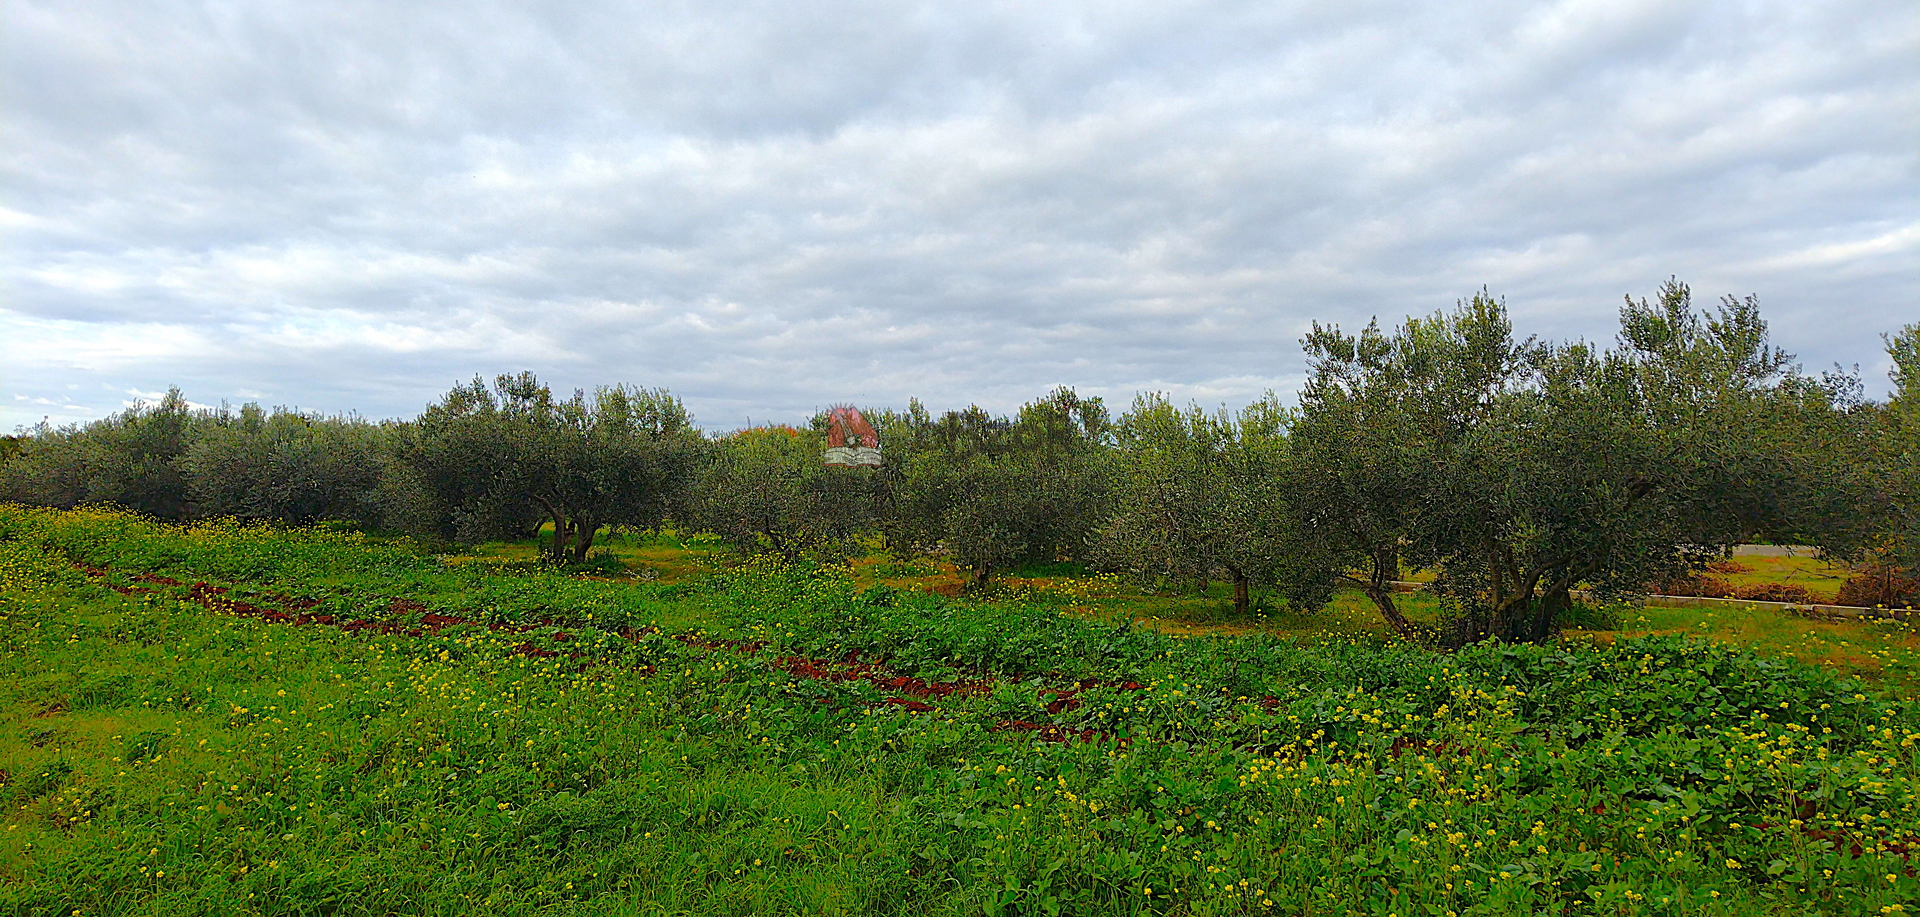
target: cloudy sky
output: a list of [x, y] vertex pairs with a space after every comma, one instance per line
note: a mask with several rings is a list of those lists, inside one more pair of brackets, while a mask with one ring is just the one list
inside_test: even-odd
[[257, 401], [378, 417], [411, 415], [460, 379], [530, 368], [562, 389], [621, 381], [673, 389], [709, 429], [795, 419], [835, 401], [1010, 408], [1062, 382], [1122, 404], [1144, 388], [1218, 405], [1296, 389], [1304, 366], [1297, 340], [1314, 318], [1349, 326], [1443, 308], [1484, 285], [1507, 300], [1522, 333], [1611, 340], [1622, 295], [1649, 295], [1670, 274], [1692, 283], [1699, 300], [1756, 293], [1779, 341], [1812, 368], [1860, 362], [1874, 392], [1886, 390], [1879, 334], [1920, 318], [1920, 8], [1909, 0], [1476, 2], [810, 3], [169, 2], [12, 0], [0, 9], [0, 426], [93, 419], [177, 383], [197, 403]]

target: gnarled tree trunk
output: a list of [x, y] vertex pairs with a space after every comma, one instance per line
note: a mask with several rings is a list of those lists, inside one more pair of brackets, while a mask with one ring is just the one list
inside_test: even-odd
[[1385, 547], [1376, 551], [1373, 558], [1369, 579], [1363, 583], [1363, 591], [1376, 606], [1391, 629], [1399, 636], [1410, 641], [1421, 642], [1423, 635], [1399, 610], [1393, 596], [1392, 582], [1399, 572], [1398, 550], [1394, 547]]
[[1250, 586], [1248, 576], [1240, 569], [1229, 565], [1227, 569], [1232, 578], [1233, 588], [1234, 611], [1237, 616], [1244, 617], [1250, 613]]

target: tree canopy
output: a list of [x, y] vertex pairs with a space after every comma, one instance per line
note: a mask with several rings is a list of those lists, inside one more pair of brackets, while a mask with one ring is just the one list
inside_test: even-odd
[[287, 410], [266, 411], [250, 403], [234, 414], [223, 413], [211, 418], [199, 434], [175, 462], [186, 479], [189, 498], [199, 515], [271, 520], [304, 525], [327, 518], [374, 523], [381, 518], [381, 484], [386, 456], [386, 429], [352, 418], [328, 418]]
[[[1437, 646], [1550, 639], [1579, 595], [1630, 594], [1699, 570], [1733, 544], [1758, 540], [1811, 544], [1920, 590], [1920, 323], [1885, 337], [1896, 394], [1884, 404], [1868, 399], [1857, 372], [1806, 373], [1774, 343], [1753, 296], [1698, 307], [1688, 286], [1672, 279], [1651, 298], [1625, 300], [1613, 342], [1549, 341], [1517, 335], [1504, 303], [1483, 290], [1446, 311], [1350, 333], [1316, 323], [1303, 340], [1310, 371], [1295, 408], [1269, 396], [1235, 413], [1174, 406], [1163, 394], [1143, 394], [1115, 421], [1101, 400], [1059, 387], [1005, 417], [976, 406], [933, 416], [916, 400], [903, 412], [868, 412], [887, 456], [880, 468], [826, 466], [827, 414], [807, 428], [771, 427], [705, 436], [667, 391], [620, 385], [559, 397], [529, 372], [458, 385], [414, 419], [375, 423], [287, 410], [193, 408], [178, 390], [86, 425], [40, 426], [0, 442], [0, 498], [58, 506], [110, 502], [168, 520], [229, 516], [301, 524], [332, 519], [466, 542], [551, 533], [549, 557], [583, 561], [601, 527], [675, 524], [720, 535], [739, 552], [840, 558], [874, 535], [895, 553], [927, 552], [951, 560], [975, 586], [1018, 567], [1073, 562], [1165, 581], [1231, 581], [1236, 612], [1249, 613], [1253, 591], [1270, 587], [1296, 611], [1321, 608], [1342, 584], [1366, 596], [1395, 633]], [[1450, 611], [1439, 624], [1410, 621], [1398, 596], [1412, 572], [1428, 572]]]
[[[1829, 463], [1815, 460], [1843, 429], [1805, 423], [1810, 415], [1831, 409], [1829, 390], [1798, 375], [1790, 356], [1772, 347], [1754, 301], [1728, 299], [1710, 313], [1695, 309], [1686, 285], [1669, 281], [1655, 303], [1627, 301], [1618, 348], [1515, 338], [1503, 304], [1483, 293], [1442, 314], [1410, 320], [1390, 335], [1371, 325], [1356, 336], [1317, 325], [1306, 340], [1312, 370], [1292, 437], [1295, 526], [1329, 549], [1327, 569], [1364, 591], [1394, 630], [1410, 638], [1453, 646], [1488, 637], [1532, 642], [1550, 637], [1578, 585], [1600, 591], [1634, 591], [1660, 576], [1691, 569], [1734, 542], [1803, 534], [1826, 508], [1808, 496], [1840, 488]], [[1459, 614], [1437, 632], [1409, 623], [1396, 604], [1394, 582], [1409, 568], [1430, 569]]]
[[1872, 438], [1872, 479], [1881, 486], [1873, 503], [1880, 511], [1872, 528], [1882, 533], [1884, 540], [1874, 546], [1887, 561], [1904, 567], [1907, 579], [1920, 580], [1920, 323], [1915, 323], [1886, 338], [1887, 351], [1895, 363], [1889, 374], [1895, 386], [1895, 395], [1880, 416]]
[[1236, 614], [1249, 613], [1251, 587], [1274, 585], [1299, 554], [1282, 508], [1288, 499], [1281, 473], [1286, 460], [1288, 413], [1272, 394], [1235, 414], [1174, 407], [1162, 394], [1141, 394], [1115, 426], [1116, 452], [1112, 514], [1101, 529], [1094, 556], [1100, 563], [1148, 576], [1203, 582], [1214, 575], [1223, 575], [1232, 583]]
[[879, 414], [877, 424], [889, 455], [887, 483], [892, 492], [891, 508], [883, 526], [890, 544], [902, 549], [943, 551], [979, 585], [996, 573], [1026, 563], [1050, 563], [1083, 556], [1087, 542], [1106, 512], [1108, 484], [1104, 469], [1110, 437], [1108, 417], [1102, 401], [1062, 388], [1023, 407], [1015, 418], [997, 417], [975, 406], [933, 418], [915, 401], [904, 414]]
[[163, 519], [180, 520], [192, 515], [184, 476], [176, 464], [205, 418], [192, 410], [178, 388], [170, 389], [158, 402], [142, 402], [102, 420], [83, 426], [53, 427], [44, 423], [30, 430], [16, 457], [0, 467], [0, 497], [65, 507], [86, 503], [112, 503]]
[[830, 561], [851, 554], [855, 537], [873, 529], [884, 496], [875, 471], [866, 468], [826, 466], [821, 460], [826, 440], [818, 431], [781, 427], [755, 427], [718, 438], [699, 472], [684, 520], [694, 528], [721, 536], [738, 550], [747, 553], [770, 551], [790, 560], [810, 554]]
[[554, 559], [584, 561], [598, 528], [608, 524], [651, 528], [665, 519], [684, 497], [703, 445], [681, 404], [664, 391], [613, 385], [559, 400], [530, 373], [498, 376], [491, 389], [479, 379], [453, 390], [429, 408], [410, 429], [403, 454], [436, 500], [441, 528], [464, 541], [521, 531], [529, 518], [550, 520], [554, 534], [547, 550]]

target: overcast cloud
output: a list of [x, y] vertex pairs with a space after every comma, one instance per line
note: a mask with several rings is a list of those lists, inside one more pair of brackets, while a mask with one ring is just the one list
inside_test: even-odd
[[1010, 408], [1062, 383], [1122, 406], [1143, 388], [1218, 405], [1296, 389], [1304, 366], [1297, 341], [1313, 319], [1352, 326], [1445, 308], [1484, 285], [1507, 299], [1521, 333], [1612, 340], [1620, 300], [1678, 274], [1704, 300], [1755, 292], [1778, 340], [1812, 369], [1860, 362], [1873, 392], [1886, 390], [1879, 334], [1920, 318], [1920, 7], [1907, 0], [1839, 2], [1122, 3], [181, 3], [12, 0], [0, 15], [0, 426], [94, 418], [177, 383], [189, 397], [409, 417], [460, 379], [530, 368], [562, 389], [620, 381], [673, 389], [709, 429], [797, 419], [833, 402]]

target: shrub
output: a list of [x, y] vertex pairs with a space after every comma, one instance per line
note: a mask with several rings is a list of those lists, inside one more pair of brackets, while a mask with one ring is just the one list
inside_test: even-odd
[[1836, 604], [1866, 607], [1908, 607], [1920, 605], [1920, 581], [1906, 576], [1896, 567], [1884, 563], [1867, 567], [1849, 578], [1842, 586], [1836, 599]]
[[1723, 598], [1732, 596], [1734, 589], [1731, 585], [1715, 576], [1705, 575], [1696, 575], [1656, 582], [1648, 585], [1648, 591], [1653, 594], [1662, 595]]
[[[1743, 600], [1808, 604], [1820, 603], [1823, 599], [1804, 587], [1797, 585], [1776, 583], [1734, 586], [1708, 573], [1650, 584], [1650, 593], [1665, 595], [1739, 599]], [[1726, 562], [1718, 562], [1708, 567], [1708, 571], [1732, 573], [1747, 570], [1743, 566]]]
[[1737, 587], [1733, 589], [1730, 597], [1744, 600], [1809, 604], [1821, 604], [1821, 598], [1800, 585], [1772, 583]]

